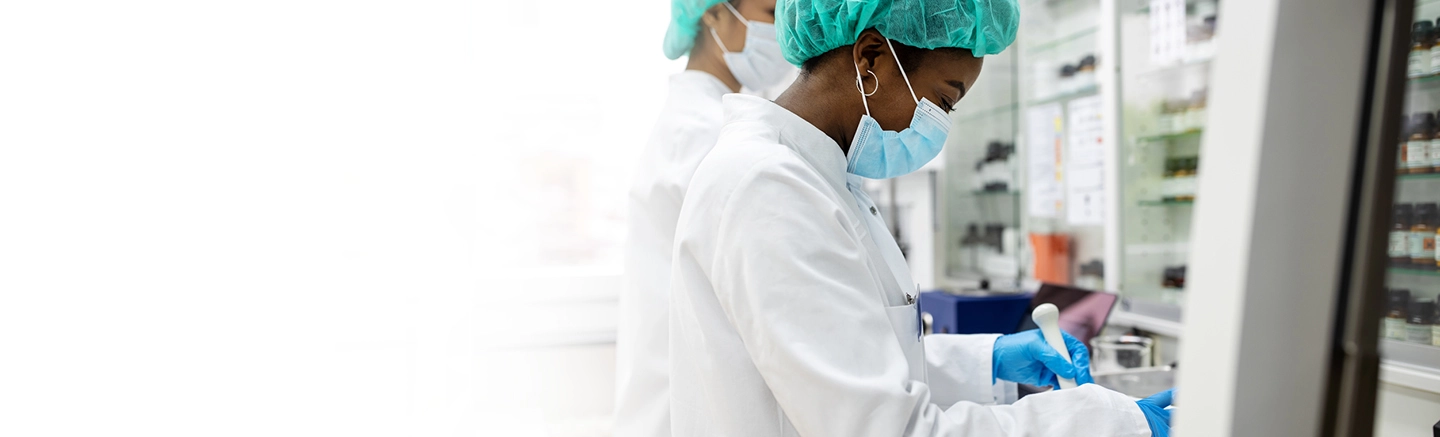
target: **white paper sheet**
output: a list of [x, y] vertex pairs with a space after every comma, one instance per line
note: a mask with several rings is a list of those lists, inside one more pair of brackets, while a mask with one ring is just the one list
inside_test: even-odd
[[1026, 115], [1027, 121], [1026, 143], [1028, 159], [1028, 189], [1026, 194], [1029, 214], [1035, 217], [1056, 217], [1063, 208], [1063, 200], [1061, 163], [1064, 127], [1063, 111], [1059, 103], [1045, 105], [1029, 108]]
[[1104, 151], [1103, 126], [1100, 95], [1071, 100], [1067, 105], [1068, 119], [1068, 155], [1065, 160], [1067, 198], [1066, 203], [1067, 219], [1070, 224], [1085, 225], [1104, 224], [1105, 195], [1104, 172], [1106, 162]]
[[1184, 57], [1186, 48], [1186, 24], [1185, 20], [1186, 8], [1185, 0], [1150, 0], [1149, 22], [1150, 28], [1150, 46], [1151, 64], [1161, 66], [1180, 61]]

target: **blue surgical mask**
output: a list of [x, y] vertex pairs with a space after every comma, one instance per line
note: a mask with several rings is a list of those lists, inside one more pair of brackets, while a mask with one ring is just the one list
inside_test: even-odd
[[[866, 111], [860, 122], [848, 151], [847, 172], [871, 179], [883, 179], [897, 177], [914, 172], [939, 155], [947, 138], [951, 123], [945, 112], [927, 99], [918, 99], [897, 57], [896, 62], [917, 106], [909, 127], [899, 132], [883, 130], [877, 121], [870, 116], [867, 97], [879, 89], [878, 81], [875, 90], [868, 93], [864, 91], [859, 69], [856, 64], [856, 79]], [[893, 57], [895, 52], [887, 37], [887, 42]]]

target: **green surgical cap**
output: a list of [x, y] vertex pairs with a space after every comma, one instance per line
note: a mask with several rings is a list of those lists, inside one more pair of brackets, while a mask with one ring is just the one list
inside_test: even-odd
[[924, 49], [949, 48], [970, 49], [976, 57], [1000, 53], [1014, 41], [1019, 23], [1019, 8], [1016, 0], [778, 0], [776, 15], [777, 38], [786, 60], [797, 66], [828, 51], [855, 43], [862, 31], [873, 28], [886, 37], [903, 44]]
[[673, 60], [689, 53], [699, 30], [701, 16], [711, 7], [726, 0], [671, 0], [671, 20], [665, 35], [663, 48], [666, 57]]

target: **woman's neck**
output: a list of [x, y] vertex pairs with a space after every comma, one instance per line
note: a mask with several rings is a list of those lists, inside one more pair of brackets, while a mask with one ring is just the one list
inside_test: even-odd
[[736, 93], [740, 92], [742, 86], [730, 71], [719, 51], [718, 46], [710, 44], [697, 43], [693, 48], [687, 62], [686, 70], [693, 70], [707, 73], [715, 77]]
[[848, 94], [835, 92], [846, 89], [844, 84], [828, 83], [816, 76], [802, 73], [796, 81], [776, 99], [775, 103], [810, 123], [836, 142], [842, 153], [847, 153], [854, 132], [858, 125], [860, 117], [856, 116], [859, 104], [858, 99], [847, 99]]

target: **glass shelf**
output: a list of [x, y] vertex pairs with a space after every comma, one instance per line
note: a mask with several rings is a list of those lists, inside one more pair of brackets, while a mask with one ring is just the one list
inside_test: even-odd
[[1396, 177], [1400, 180], [1412, 180], [1435, 179], [1440, 179], [1440, 173], [1418, 173], [1414, 174], [1400, 174]]
[[1213, 58], [1204, 58], [1185, 60], [1177, 63], [1155, 68], [1140, 72], [1135, 75], [1136, 78], [1161, 77], [1172, 77], [1172, 74], [1178, 70], [1209, 64]]
[[1046, 98], [1032, 100], [1027, 102], [1027, 106], [1036, 106], [1051, 103], [1066, 101], [1077, 98], [1090, 96], [1096, 94], [1099, 86], [1091, 85], [1076, 91], [1060, 94]]
[[975, 190], [968, 191], [962, 192], [956, 197], [959, 198], [1012, 198], [1017, 198], [1022, 192], [1013, 190], [1009, 191], [997, 191]]
[[1440, 277], [1440, 271], [1419, 268], [1405, 267], [1390, 267], [1386, 270], [1393, 274], [1400, 274], [1420, 276], [1431, 276]]
[[1143, 200], [1138, 202], [1138, 206], [1188, 206], [1193, 205], [1194, 201], [1192, 200]]
[[1064, 35], [1046, 41], [1026, 48], [1027, 51], [1035, 53], [1042, 53], [1053, 49], [1067, 43], [1073, 42], [1078, 39], [1096, 33], [1099, 29], [1098, 25], [1089, 27]]
[[1440, 83], [1440, 74], [1430, 74], [1416, 77], [1407, 77], [1407, 86], [1412, 85], [1422, 85], [1420, 84], [1430, 85]]
[[1162, 134], [1147, 135], [1135, 137], [1138, 142], [1148, 142], [1165, 141], [1198, 135], [1202, 133], [1203, 129], [1198, 128], [1196, 129], [1191, 129], [1179, 132], [1175, 132]]

